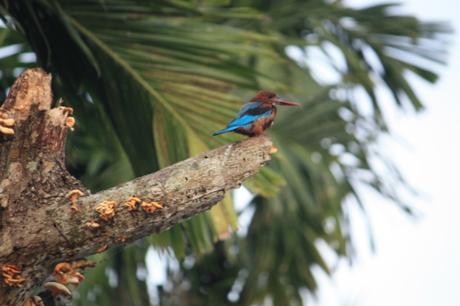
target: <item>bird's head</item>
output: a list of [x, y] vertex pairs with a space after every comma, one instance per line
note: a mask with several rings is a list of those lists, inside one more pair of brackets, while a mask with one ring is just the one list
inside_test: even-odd
[[276, 105], [296, 106], [300, 106], [301, 104], [296, 102], [290, 101], [280, 97], [275, 93], [271, 91], [265, 90], [259, 92], [249, 101], [253, 102], [257, 102], [268, 103]]

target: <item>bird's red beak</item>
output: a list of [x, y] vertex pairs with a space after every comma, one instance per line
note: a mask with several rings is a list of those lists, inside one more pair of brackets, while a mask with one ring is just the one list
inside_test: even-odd
[[288, 106], [301, 106], [301, 104], [297, 102], [290, 101], [282, 98], [276, 98], [274, 101], [276, 104]]

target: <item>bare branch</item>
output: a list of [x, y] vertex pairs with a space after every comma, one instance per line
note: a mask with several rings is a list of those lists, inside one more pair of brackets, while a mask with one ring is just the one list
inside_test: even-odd
[[[60, 229], [63, 238], [55, 241], [57, 245], [52, 249], [66, 246], [66, 251], [74, 257], [80, 257], [95, 253], [97, 249], [104, 245], [123, 244], [140, 238], [152, 233], [158, 233], [192, 216], [208, 209], [223, 198], [225, 191], [240, 186], [243, 180], [257, 172], [260, 168], [270, 157], [269, 152], [272, 146], [271, 141], [266, 137], [258, 137], [228, 145], [176, 164], [155, 173], [141, 177], [111, 189], [87, 196], [78, 199], [79, 212], [71, 212], [69, 200], [57, 203], [49, 208], [54, 214], [55, 225]], [[98, 206], [107, 210], [107, 214], [97, 212]], [[134, 199], [139, 203], [128, 204]], [[149, 211], [148, 206], [154, 208]]]

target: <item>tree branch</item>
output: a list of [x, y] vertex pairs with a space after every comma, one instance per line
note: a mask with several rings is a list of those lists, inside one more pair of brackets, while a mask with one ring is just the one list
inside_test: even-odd
[[[66, 250], [70, 257], [83, 257], [95, 253], [98, 248], [105, 245], [122, 244], [136, 240], [152, 233], [157, 233], [167, 229], [194, 215], [209, 209], [223, 198], [226, 191], [240, 186], [243, 180], [252, 175], [269, 159], [269, 152], [271, 148], [271, 141], [265, 137], [258, 137], [224, 146], [201, 155], [173, 165], [157, 172], [141, 177], [129, 182], [93, 195], [86, 196], [79, 199], [80, 212], [71, 213], [68, 199], [49, 208], [55, 212], [55, 224], [61, 231], [61, 236], [66, 236], [56, 243], [60, 245], [67, 245]], [[115, 206], [115, 215], [105, 220], [96, 210], [99, 204], [110, 206], [109, 201], [113, 201]], [[84, 226], [86, 222], [95, 221], [100, 227], [93, 229], [89, 226]], [[132, 202], [135, 209], [130, 210], [128, 202]], [[157, 208], [152, 202], [156, 203], [163, 208]], [[154, 211], [150, 213], [146, 211], [151, 207]]]
[[[157, 233], [208, 209], [221, 200], [227, 190], [240, 186], [243, 180], [257, 172], [264, 163], [270, 159], [271, 140], [263, 136], [227, 145], [110, 189], [94, 194], [89, 194], [80, 183], [64, 169], [64, 144], [67, 131], [72, 126], [71, 109], [60, 106], [51, 109], [52, 99], [50, 84], [52, 78], [40, 69], [32, 69], [24, 72], [15, 83], [0, 111], [0, 267], [17, 266], [24, 281], [16, 285], [8, 283], [8, 276], [0, 275], [0, 305], [22, 305], [34, 289], [40, 286], [51, 273], [56, 263], [84, 257], [114, 245], [123, 245], [153, 233]], [[78, 193], [71, 190], [81, 190], [81, 198]]]

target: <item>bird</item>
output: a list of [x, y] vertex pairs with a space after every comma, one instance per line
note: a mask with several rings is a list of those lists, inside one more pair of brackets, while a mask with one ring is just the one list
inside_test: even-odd
[[235, 119], [229, 122], [226, 128], [213, 133], [213, 136], [224, 134], [229, 132], [233, 132], [251, 137], [258, 136], [260, 135], [273, 124], [277, 111], [276, 105], [295, 106], [300, 106], [300, 103], [287, 100], [278, 96], [275, 92], [267, 90], [262, 90], [257, 93], [250, 101], [242, 106]]

